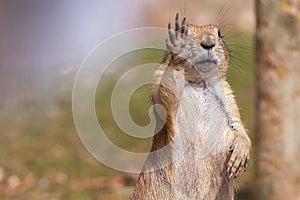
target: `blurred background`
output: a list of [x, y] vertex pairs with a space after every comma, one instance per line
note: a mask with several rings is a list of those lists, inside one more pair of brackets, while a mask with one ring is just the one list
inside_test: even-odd
[[[224, 24], [229, 25], [224, 30], [225, 40], [227, 35], [229, 48], [236, 49], [236, 54], [228, 73], [228, 79], [235, 92], [244, 122], [252, 138], [254, 125], [254, 67], [252, 51], [255, 22], [253, 1], [249, 0], [155, 0], [116, 0], [112, 1], [56, 0], [0, 0], [0, 142], [0, 199], [39, 199], [43, 200], [70, 199], [128, 199], [134, 187], [137, 175], [121, 173], [103, 165], [92, 157], [83, 146], [76, 132], [72, 116], [72, 88], [76, 73], [82, 61], [95, 46], [110, 36], [129, 29], [143, 27], [166, 27], [168, 22], [172, 22], [177, 11], [191, 23], [201, 25], [215, 22], [223, 7], [231, 9], [223, 15]], [[120, 68], [130, 69], [133, 63], [161, 62], [164, 52], [160, 51], [143, 50], [123, 57], [112, 67], [105, 80], [100, 84], [96, 96], [96, 104], [98, 119], [111, 140], [119, 146], [130, 151], [141, 152], [149, 151], [151, 139], [135, 139], [123, 134], [113, 121], [110, 106], [110, 97], [114, 83], [120, 76]], [[131, 116], [140, 126], [149, 123], [148, 110], [150, 106], [149, 97], [149, 84], [135, 91], [130, 103]], [[239, 188], [238, 199], [249, 199], [250, 183], [253, 177], [253, 161], [250, 170], [241, 174], [237, 181]]]

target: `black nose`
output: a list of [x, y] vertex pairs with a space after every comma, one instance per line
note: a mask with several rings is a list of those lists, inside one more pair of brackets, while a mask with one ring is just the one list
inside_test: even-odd
[[201, 45], [204, 49], [208, 50], [212, 49], [215, 45], [216, 44], [212, 41], [203, 41], [202, 40]]

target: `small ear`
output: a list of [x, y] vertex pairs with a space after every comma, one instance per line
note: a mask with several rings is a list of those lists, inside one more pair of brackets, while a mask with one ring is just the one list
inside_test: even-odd
[[218, 29], [218, 37], [221, 38], [223, 37], [221, 33], [220, 29]]

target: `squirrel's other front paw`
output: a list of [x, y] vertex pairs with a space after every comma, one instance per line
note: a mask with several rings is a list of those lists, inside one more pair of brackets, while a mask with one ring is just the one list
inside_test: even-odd
[[250, 150], [251, 144], [249, 138], [243, 137], [242, 138], [241, 136], [236, 138], [231, 146], [230, 146], [229, 150], [231, 154], [230, 158], [227, 165], [227, 173], [229, 177], [229, 179], [237, 177], [242, 169], [246, 170], [248, 166], [250, 158]]
[[183, 19], [181, 26], [179, 25], [178, 14], [177, 12], [175, 19], [175, 30], [173, 30], [171, 29], [171, 25], [169, 22], [168, 27], [169, 39], [170, 40], [166, 39], [166, 45], [168, 50], [174, 57], [178, 57], [180, 59], [184, 60], [189, 58], [191, 54], [189, 50], [185, 48], [186, 46], [186, 44], [185, 39], [187, 35], [187, 31], [188, 27], [187, 28], [186, 18]]

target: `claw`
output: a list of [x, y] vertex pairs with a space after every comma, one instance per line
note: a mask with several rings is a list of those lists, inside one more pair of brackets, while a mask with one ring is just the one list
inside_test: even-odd
[[179, 14], [177, 13], [175, 17], [175, 35], [177, 39], [178, 37], [178, 33], [180, 28], [179, 23]]
[[230, 173], [231, 167], [228, 167], [226, 171], [227, 175]]
[[175, 17], [175, 30], [178, 31], [179, 29], [179, 17], [178, 12]]
[[234, 178], [235, 178], [240, 174], [242, 167], [243, 166], [239, 166], [239, 167], [236, 173]]
[[184, 18], [182, 22], [182, 26], [181, 37], [182, 37], [187, 34], [187, 29], [186, 18]]
[[234, 146], [234, 144], [233, 144], [229, 147], [228, 151], [230, 152], [233, 152]]
[[240, 162], [240, 163], [236, 169], [234, 173], [235, 173], [234, 178], [236, 178], [239, 174], [242, 168], [242, 162]]
[[249, 158], [247, 158], [244, 165], [244, 171], [246, 171], [248, 167], [249, 163]]
[[229, 180], [233, 178], [233, 174], [232, 171], [229, 175]]

